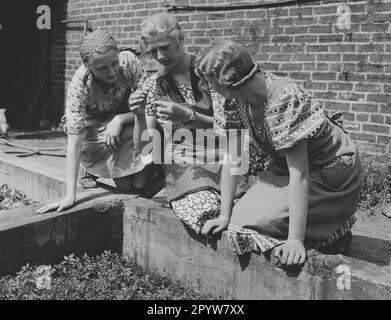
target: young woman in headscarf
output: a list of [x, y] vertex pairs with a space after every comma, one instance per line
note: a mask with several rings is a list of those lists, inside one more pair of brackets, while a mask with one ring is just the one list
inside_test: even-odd
[[[146, 77], [144, 68], [134, 54], [128, 51], [120, 52], [114, 37], [104, 30], [97, 30], [85, 36], [80, 45], [79, 51], [84, 64], [77, 69], [68, 88], [65, 114], [63, 118], [64, 129], [68, 136], [68, 141], [66, 163], [66, 197], [60, 201], [49, 204], [40, 209], [37, 213], [42, 213], [56, 209], [60, 211], [67, 209], [74, 205], [79, 164], [89, 177], [100, 178], [112, 178], [121, 191], [131, 193], [143, 193], [147, 182], [152, 172], [151, 160], [146, 157], [141, 158], [141, 149], [143, 145], [140, 139], [142, 132], [146, 128], [145, 115], [141, 101], [130, 96]], [[135, 110], [130, 113], [130, 108]]]
[[223, 95], [227, 100], [220, 110], [215, 110], [215, 131], [220, 134], [225, 134], [230, 130], [248, 128], [251, 137], [261, 151], [269, 155], [271, 159], [268, 170], [261, 173], [258, 180], [234, 206], [233, 192], [237, 183], [237, 176], [230, 175], [229, 166], [224, 166], [222, 173], [222, 203], [220, 216], [206, 223], [202, 232], [206, 234], [228, 228], [228, 235], [235, 254], [241, 254], [252, 251], [270, 252], [271, 248], [283, 265], [294, 265], [305, 262], [307, 248], [315, 248], [328, 252], [344, 252], [348, 247], [351, 237], [350, 229], [355, 221], [354, 213], [358, 202], [361, 183], [361, 167], [356, 146], [342, 128], [325, 114], [323, 107], [312, 95], [291, 79], [280, 77], [262, 71], [246, 50], [240, 45], [228, 40], [218, 40], [199, 54], [196, 63], [197, 72], [208, 80], [216, 91]]
[[[172, 159], [163, 159], [166, 178], [166, 193], [167, 199], [176, 214], [180, 219], [197, 233], [200, 233], [205, 222], [218, 216], [220, 208], [220, 172], [221, 166], [218, 162], [218, 148], [209, 148], [202, 137], [196, 137], [196, 129], [207, 129], [213, 127], [213, 103], [219, 103], [219, 96], [210, 90], [206, 81], [200, 82], [200, 78], [194, 73], [194, 63], [195, 57], [185, 51], [183, 33], [175, 17], [166, 13], [160, 13], [153, 16], [141, 25], [141, 46], [143, 51], [148, 53], [161, 65], [161, 69], [144, 83], [143, 90], [138, 92], [140, 99], [146, 94], [147, 103], [146, 108], [148, 128], [153, 129], [164, 127], [162, 131], [174, 136], [172, 144], [164, 146], [165, 155], [172, 153]], [[174, 137], [181, 129], [188, 129], [189, 135], [184, 139]], [[209, 142], [217, 137], [209, 130]], [[205, 159], [205, 164], [194, 164], [197, 159]], [[182, 152], [174, 152], [179, 147]]]

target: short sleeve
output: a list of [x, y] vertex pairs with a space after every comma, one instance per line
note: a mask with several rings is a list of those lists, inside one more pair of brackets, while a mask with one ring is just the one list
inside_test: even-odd
[[291, 148], [295, 145], [316, 135], [324, 128], [326, 121], [324, 110], [317, 100], [312, 97], [311, 94], [295, 83], [290, 83], [283, 87], [277, 98], [272, 101], [268, 106], [265, 115], [265, 120], [269, 139], [276, 150], [281, 151]]
[[157, 75], [153, 75], [149, 77], [142, 83], [142, 85], [141, 86], [143, 90], [147, 92], [147, 101], [145, 111], [145, 113], [149, 116], [157, 117], [156, 112], [157, 114], [156, 105], [153, 104], [154, 102], [159, 100], [159, 96], [157, 91], [156, 76]]
[[218, 95], [216, 92], [211, 91], [213, 104], [214, 114], [214, 132], [219, 135], [226, 136], [232, 134], [236, 134], [237, 130], [244, 129], [248, 128], [242, 120], [241, 114], [245, 114], [245, 111], [247, 107], [246, 103], [240, 99], [235, 98], [231, 100], [227, 100]]
[[129, 51], [123, 51], [119, 53], [119, 60], [121, 68], [123, 68], [124, 74], [133, 92], [142, 83], [146, 80], [147, 76], [144, 67], [140, 61], [136, 56], [136, 55]]
[[67, 134], [81, 134], [85, 127], [86, 115], [86, 106], [88, 102], [88, 91], [85, 84], [84, 79], [87, 75], [88, 71], [84, 65], [81, 65], [75, 73], [68, 87], [66, 104], [65, 115], [63, 119], [64, 123], [64, 128]]

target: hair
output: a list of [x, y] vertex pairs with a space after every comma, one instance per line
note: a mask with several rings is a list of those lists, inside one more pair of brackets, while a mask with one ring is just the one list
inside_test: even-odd
[[211, 45], [200, 51], [196, 59], [195, 65], [198, 75], [207, 75], [212, 77], [225, 87], [230, 88], [236, 88], [245, 84], [252, 79], [259, 70], [258, 63], [255, 63], [248, 51], [238, 44], [229, 40], [218, 39], [213, 41]]
[[166, 13], [157, 13], [147, 20], [141, 24], [141, 29], [140, 46], [142, 51], [145, 51], [147, 45], [146, 43], [147, 39], [168, 37], [174, 39], [178, 41], [178, 43], [184, 40], [183, 32], [177, 20], [173, 15]]

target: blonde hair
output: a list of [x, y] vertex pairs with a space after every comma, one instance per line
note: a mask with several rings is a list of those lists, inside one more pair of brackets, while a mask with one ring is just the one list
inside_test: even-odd
[[145, 51], [146, 45], [146, 40], [154, 38], [167, 37], [175, 39], [179, 42], [183, 42], [184, 38], [182, 30], [177, 20], [173, 15], [166, 13], [157, 13], [147, 20], [141, 24], [141, 29], [140, 46], [143, 52]]
[[229, 40], [218, 39], [212, 42], [212, 45], [202, 50], [197, 56], [195, 66], [198, 74], [204, 74], [212, 77], [225, 87], [230, 88], [236, 88], [243, 85], [253, 78], [253, 77], [259, 70], [258, 63], [254, 62], [248, 51], [238, 44]]

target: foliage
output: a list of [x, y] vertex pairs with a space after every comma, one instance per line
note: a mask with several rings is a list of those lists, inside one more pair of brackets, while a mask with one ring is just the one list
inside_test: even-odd
[[3, 210], [8, 210], [17, 208], [28, 205], [32, 203], [32, 200], [29, 199], [24, 195], [14, 189], [9, 189], [4, 183], [0, 188], [0, 211]]
[[51, 267], [51, 288], [37, 289], [37, 275], [44, 266], [36, 267], [29, 265], [24, 266], [15, 276], [8, 276], [0, 279], [0, 300], [47, 300], [82, 300], [137, 300], [141, 299], [145, 300], [154, 299], [160, 300], [173, 299], [205, 299], [209, 297], [201, 296], [196, 290], [185, 288], [180, 284], [172, 281], [165, 277], [154, 272], [149, 272], [138, 266], [129, 258], [106, 251], [101, 255], [94, 258], [89, 256], [75, 257], [73, 254], [67, 257], [59, 264]]
[[365, 209], [373, 209], [377, 206], [382, 204], [384, 200], [391, 201], [390, 197], [391, 189], [391, 159], [387, 157], [377, 157], [363, 153], [361, 156], [361, 160], [363, 169], [363, 176], [362, 187], [360, 195], [360, 208]]

